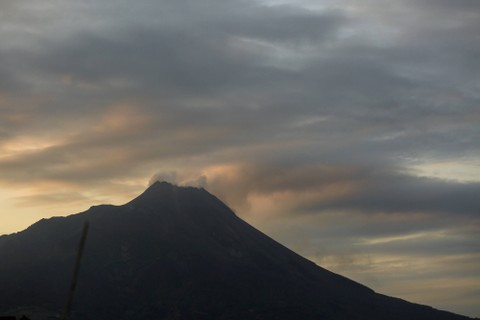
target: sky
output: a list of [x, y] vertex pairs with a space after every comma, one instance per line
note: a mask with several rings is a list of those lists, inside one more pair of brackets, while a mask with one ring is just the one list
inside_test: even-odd
[[278, 241], [324, 267], [363, 283], [381, 293], [480, 318], [480, 32], [480, 0], [341, 0], [161, 0], [76, 0], [1, 0], [0, 5], [0, 234], [19, 232], [41, 218], [76, 213], [102, 203], [123, 204], [142, 192], [153, 180], [165, 180], [177, 184], [204, 187], [232, 207], [239, 216]]

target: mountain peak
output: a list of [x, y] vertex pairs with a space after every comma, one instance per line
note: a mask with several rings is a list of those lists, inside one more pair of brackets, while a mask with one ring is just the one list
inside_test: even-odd
[[[142, 193], [137, 197], [128, 203], [130, 205], [136, 205], [154, 207], [160, 204], [190, 201], [194, 198], [202, 198], [206, 195], [214, 197], [202, 188], [200, 188], [189, 186], [180, 186], [164, 181], [157, 181], [152, 184]], [[202, 197], [198, 196], [202, 193]]]
[[152, 193], [159, 195], [157, 194], [159, 193], [166, 192], [177, 189], [190, 189], [203, 190], [203, 188], [201, 188], [190, 186], [180, 186], [176, 184], [170, 183], [171, 182], [157, 180], [153, 183], [145, 190], [143, 194]]
[[151, 204], [153, 205], [159, 201], [165, 200], [171, 198], [174, 192], [173, 190], [178, 187], [172, 184], [165, 181], [156, 181], [148, 187], [145, 191], [128, 203], [128, 204], [132, 205], [145, 204]]
[[161, 181], [157, 180], [148, 187], [145, 191], [146, 192], [156, 192], [161, 191], [167, 189], [171, 189], [179, 186], [166, 181]]

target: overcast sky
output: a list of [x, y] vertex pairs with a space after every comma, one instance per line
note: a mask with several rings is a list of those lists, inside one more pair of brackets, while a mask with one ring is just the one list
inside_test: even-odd
[[0, 5], [0, 234], [20, 231], [42, 217], [71, 214], [101, 203], [122, 204], [140, 193], [154, 179], [165, 180], [179, 184], [202, 186], [222, 199], [242, 217], [272, 237], [319, 264], [368, 285], [379, 292], [480, 318], [480, 0], [341, 0], [286, 0], [282, 1], [238, 0], [79, 0], [1, 0]]

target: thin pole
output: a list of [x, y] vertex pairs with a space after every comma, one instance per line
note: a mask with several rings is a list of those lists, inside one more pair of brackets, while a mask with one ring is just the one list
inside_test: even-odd
[[76, 287], [79, 270], [81, 261], [88, 232], [89, 227], [89, 223], [87, 219], [84, 224], [80, 242], [77, 254], [74, 270], [73, 276], [68, 295], [68, 297], [64, 312], [63, 320], [68, 320], [69, 316], [70, 316], [71, 306], [75, 289]]

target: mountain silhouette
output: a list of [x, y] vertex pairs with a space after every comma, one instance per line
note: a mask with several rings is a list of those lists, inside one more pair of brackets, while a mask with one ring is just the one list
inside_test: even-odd
[[73, 303], [71, 319], [95, 319], [99, 320], [126, 319], [326, 319], [459, 320], [469, 318], [378, 294], [364, 286], [320, 267], [283, 246], [240, 219], [223, 203], [204, 189], [177, 186], [164, 182], [156, 182], [142, 194], [130, 202], [120, 206], [107, 205], [95, 206], [84, 212], [66, 217], [43, 219], [21, 232], [0, 237], [0, 315], [26, 315], [33, 320], [60, 318], [64, 307], [84, 221], [89, 220], [90, 228]]

